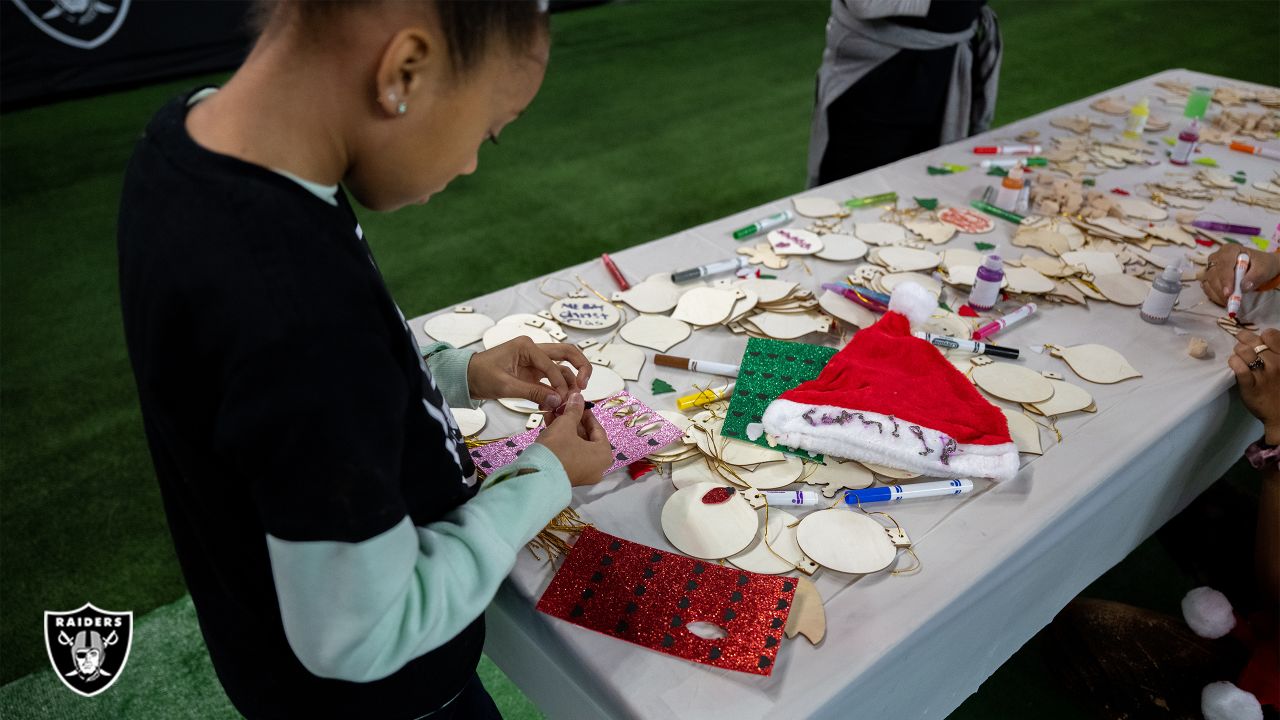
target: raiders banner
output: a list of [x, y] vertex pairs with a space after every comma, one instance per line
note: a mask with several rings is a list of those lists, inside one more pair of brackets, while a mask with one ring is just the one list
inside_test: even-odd
[[165, 0], [0, 0], [0, 109], [5, 110], [188, 75], [232, 69], [242, 61], [249, 48], [251, 33], [247, 20], [250, 0], [185, 0], [177, 3]]
[[133, 613], [102, 610], [89, 603], [76, 610], [59, 612], [49, 611], [44, 612], [44, 630], [47, 652], [57, 675], [68, 688], [81, 695], [91, 697], [105, 691], [117, 680], [127, 661], [133, 635]]

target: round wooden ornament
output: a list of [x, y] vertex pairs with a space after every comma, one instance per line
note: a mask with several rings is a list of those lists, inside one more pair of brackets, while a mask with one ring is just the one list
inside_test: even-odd
[[678, 490], [700, 483], [726, 484], [726, 480], [715, 473], [708, 465], [704, 456], [698, 455], [689, 460], [678, 463], [673, 463], [671, 469], [671, 478], [673, 486]]
[[895, 223], [874, 222], [855, 223], [854, 234], [860, 240], [869, 245], [884, 246], [894, 245], [907, 240], [907, 234], [905, 228]]
[[938, 211], [937, 216], [940, 221], [954, 227], [961, 233], [974, 234], [982, 234], [994, 230], [994, 222], [986, 216], [975, 211], [963, 208], [947, 207]]
[[1085, 344], [1066, 348], [1050, 345], [1045, 346], [1050, 349], [1051, 354], [1064, 360], [1078, 376], [1088, 381], [1100, 384], [1110, 384], [1137, 377], [1141, 377], [1141, 373], [1131, 366], [1122, 354], [1106, 346], [1095, 344]]
[[449, 408], [458, 426], [460, 431], [464, 437], [472, 436], [480, 432], [487, 422], [487, 417], [483, 410], [479, 409], [463, 408]]
[[1162, 221], [1168, 217], [1168, 211], [1140, 198], [1130, 197], [1118, 197], [1114, 201], [1126, 216], [1147, 221]]
[[822, 250], [824, 245], [822, 238], [815, 233], [805, 230], [793, 228], [784, 228], [769, 232], [766, 237], [774, 253], [780, 256], [793, 255], [812, 255]]
[[562, 298], [553, 302], [548, 310], [559, 324], [582, 330], [601, 330], [610, 328], [617, 324], [622, 317], [621, 311], [611, 303], [604, 302], [595, 296], [581, 295], [583, 296]]
[[841, 295], [830, 290], [826, 290], [819, 298], [819, 306], [827, 313], [857, 328], [869, 327], [879, 320], [879, 315], [864, 307], [847, 299]]
[[937, 266], [941, 259], [938, 254], [930, 251], [898, 246], [886, 246], [879, 249], [877, 255], [879, 262], [894, 272], [908, 272], [933, 269]]
[[971, 379], [983, 390], [995, 396], [1008, 401], [1023, 403], [1035, 403], [1047, 400], [1053, 395], [1053, 387], [1048, 379], [1025, 367], [1004, 362], [994, 362], [973, 368], [970, 374]]
[[845, 262], [857, 260], [865, 256], [868, 251], [867, 245], [861, 240], [851, 235], [841, 234], [828, 234], [822, 237], [824, 245], [823, 249], [816, 253], [816, 257], [829, 261], [840, 262]]
[[620, 331], [621, 338], [631, 344], [663, 352], [688, 338], [691, 332], [690, 326], [684, 322], [663, 315], [642, 315], [623, 326]]
[[1004, 271], [1008, 289], [1014, 293], [1043, 294], [1053, 291], [1057, 285], [1052, 280], [1030, 267], [1014, 267], [1006, 266]]
[[767, 304], [777, 302], [788, 296], [796, 289], [797, 283], [785, 280], [762, 278], [747, 278], [734, 283], [740, 287], [754, 291], [757, 295], [759, 303]]
[[781, 462], [770, 462], [757, 465], [753, 471], [737, 470], [738, 477], [752, 487], [761, 490], [769, 490], [784, 487], [798, 481], [803, 471], [803, 465], [800, 459], [794, 456], [788, 456]]
[[802, 520], [796, 531], [798, 545], [805, 554], [820, 565], [835, 571], [853, 574], [864, 574], [878, 571], [890, 566], [896, 555], [896, 550], [884, 527], [863, 513], [841, 507], [811, 513]]
[[430, 337], [439, 341], [448, 343], [457, 349], [481, 340], [485, 332], [496, 324], [489, 316], [477, 313], [463, 306], [450, 313], [441, 314], [428, 319], [423, 324], [423, 331]]
[[750, 544], [757, 534], [759, 522], [756, 512], [733, 487], [722, 484], [706, 482], [691, 485], [673, 493], [664, 505], [661, 514], [662, 529], [668, 540], [680, 551], [693, 557], [711, 560], [726, 558], [743, 550]]
[[787, 512], [774, 508], [758, 510], [758, 521], [761, 528], [753, 542], [744, 550], [727, 558], [728, 562], [741, 569], [762, 574], [780, 574], [794, 571], [804, 559], [804, 554], [797, 543], [796, 534], [797, 518]]
[[805, 198], [793, 198], [793, 204], [796, 214], [804, 217], [815, 218], [820, 218], [843, 215], [844, 211], [838, 202], [830, 198], [818, 197], [809, 197]]
[[673, 284], [670, 273], [659, 273], [650, 276], [642, 282], [632, 286], [629, 290], [614, 293], [613, 300], [624, 302], [638, 312], [652, 314], [669, 312], [673, 309], [686, 289]]
[[[625, 383], [622, 377], [608, 367], [593, 364], [587, 387], [581, 390], [584, 401], [595, 402], [617, 394], [625, 389]], [[569, 366], [568, 362], [560, 364]]]
[[1112, 303], [1127, 306], [1137, 306], [1143, 303], [1151, 288], [1151, 283], [1123, 272], [1094, 276], [1093, 285]]
[[905, 227], [914, 234], [934, 244], [942, 244], [947, 242], [958, 232], [955, 227], [942, 222], [930, 221], [909, 221], [904, 223]]
[[543, 344], [554, 343], [553, 338], [544, 330], [521, 323], [499, 323], [486, 330], [482, 337], [484, 348], [489, 349], [519, 337], [528, 337], [536, 343]]

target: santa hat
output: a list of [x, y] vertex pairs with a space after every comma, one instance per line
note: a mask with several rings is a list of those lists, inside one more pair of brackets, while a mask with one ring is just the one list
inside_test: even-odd
[[846, 347], [832, 357], [818, 377], [784, 393], [767, 408], [762, 421], [766, 432], [782, 445], [841, 458], [866, 461], [938, 477], [979, 477], [1011, 480], [1019, 470], [1019, 457], [1002, 412], [979, 394], [975, 387], [932, 344], [911, 335], [911, 322], [922, 323], [937, 309], [937, 297], [912, 282], [895, 287], [887, 313], [872, 326], [858, 331]]

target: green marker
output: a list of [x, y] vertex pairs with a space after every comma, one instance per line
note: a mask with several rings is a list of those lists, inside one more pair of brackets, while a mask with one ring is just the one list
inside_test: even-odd
[[979, 200], [975, 200], [970, 203], [972, 207], [988, 214], [1014, 223], [1019, 224], [1024, 220], [1023, 216], [1003, 209], [989, 203]]
[[882, 194], [852, 199], [845, 202], [844, 205], [850, 208], [859, 208], [886, 203], [896, 203], [898, 196], [896, 192], [891, 191]]
[[742, 240], [759, 233], [768, 231], [781, 226], [791, 221], [795, 217], [790, 210], [784, 210], [768, 216], [740, 229], [733, 231], [732, 235], [735, 240]]

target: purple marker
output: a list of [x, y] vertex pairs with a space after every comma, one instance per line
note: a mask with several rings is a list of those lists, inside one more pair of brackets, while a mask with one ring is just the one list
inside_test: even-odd
[[1212, 231], [1253, 236], [1260, 235], [1262, 231], [1261, 227], [1251, 226], [1247, 226], [1201, 220], [1196, 220], [1191, 223], [1194, 227]]

